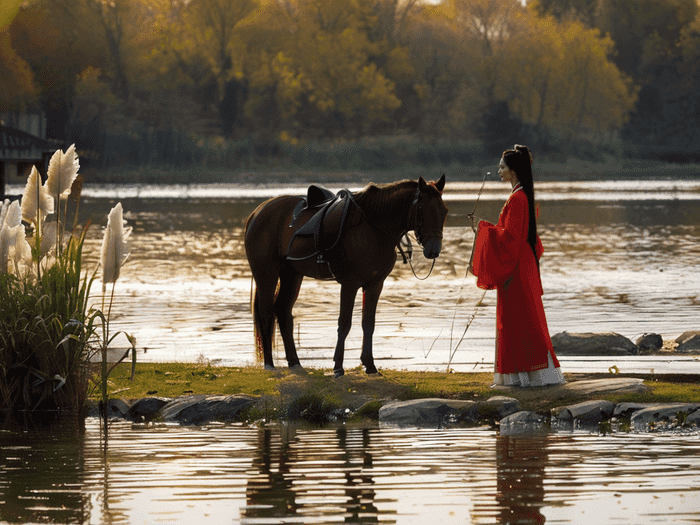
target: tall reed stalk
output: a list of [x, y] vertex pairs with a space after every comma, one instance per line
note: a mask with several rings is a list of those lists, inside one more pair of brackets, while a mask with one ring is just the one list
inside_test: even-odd
[[[64, 243], [64, 225], [66, 221], [66, 206], [60, 204], [68, 198], [80, 165], [72, 145], [65, 153], [59, 150], [51, 157], [46, 184], [42, 184], [38, 171], [33, 167], [20, 202], [0, 202], [0, 408], [32, 410], [42, 408], [55, 408], [82, 411], [90, 391], [91, 374], [89, 361], [101, 350], [104, 363], [99, 380], [92, 379], [93, 384], [101, 386], [105, 402], [108, 371], [106, 367], [107, 348], [118, 334], [110, 334], [109, 322], [111, 299], [108, 312], [104, 314], [104, 283], [102, 310], [90, 304], [92, 287], [98, 270], [86, 271], [82, 264], [83, 247], [90, 223], [80, 229], [74, 228]], [[103, 244], [118, 246], [117, 257], [100, 261], [103, 267], [109, 267], [108, 282], [115, 283], [121, 266], [126, 259], [128, 230], [124, 228], [121, 207], [119, 203], [110, 214]], [[134, 338], [127, 334], [132, 354], [132, 375], [135, 361]], [[25, 224], [30, 227], [31, 235], [27, 237]], [[79, 201], [79, 190], [74, 198]]]

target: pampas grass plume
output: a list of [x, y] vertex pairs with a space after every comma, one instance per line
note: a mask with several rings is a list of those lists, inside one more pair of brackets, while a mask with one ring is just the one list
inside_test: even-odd
[[37, 218], [40, 225], [48, 215], [54, 211], [54, 202], [52, 197], [46, 192], [46, 188], [42, 185], [39, 172], [33, 167], [27, 181], [21, 202], [22, 217], [25, 221], [33, 224], [37, 227]]
[[78, 157], [75, 151], [75, 145], [73, 144], [63, 153], [60, 149], [56, 151], [50, 160], [48, 170], [48, 175], [46, 185], [46, 190], [49, 195], [55, 198], [63, 198], [68, 196], [71, 190], [71, 187], [78, 173], [79, 167], [79, 162]]
[[108, 215], [108, 221], [103, 240], [101, 251], [101, 263], [103, 270], [103, 294], [106, 289], [106, 283], [115, 283], [119, 277], [120, 269], [128, 257], [128, 244], [127, 240], [130, 233], [129, 229], [124, 228], [123, 212], [121, 203], [117, 203]]

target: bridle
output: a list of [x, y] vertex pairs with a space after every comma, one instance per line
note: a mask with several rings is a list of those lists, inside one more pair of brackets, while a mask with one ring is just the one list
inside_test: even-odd
[[407, 227], [401, 238], [406, 238], [408, 250], [408, 257], [399, 242], [398, 248], [403, 258], [404, 264], [409, 263], [413, 274], [418, 280], [426, 280], [431, 274], [435, 265], [436, 259], [432, 259], [432, 263], [428, 274], [424, 277], [419, 277], [416, 273], [412, 263], [412, 249], [410, 239], [407, 234], [411, 230], [415, 231], [417, 243], [423, 247], [423, 240], [426, 235], [435, 238], [443, 239], [443, 231], [436, 229], [423, 229], [422, 212], [422, 207], [419, 203], [421, 194], [420, 185], [416, 189], [413, 200], [409, 209], [407, 223]]
[[404, 231], [404, 236], [409, 231], [413, 230], [416, 234], [416, 238], [421, 247], [423, 244], [423, 240], [426, 235], [430, 237], [443, 239], [443, 231], [436, 229], [422, 229], [423, 223], [422, 207], [419, 203], [421, 194], [420, 186], [418, 186], [409, 210], [406, 233]]

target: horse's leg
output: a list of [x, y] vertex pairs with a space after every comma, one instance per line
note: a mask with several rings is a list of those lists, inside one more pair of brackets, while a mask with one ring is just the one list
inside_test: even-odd
[[280, 277], [280, 286], [274, 306], [275, 314], [277, 318], [285, 350], [286, 359], [289, 367], [299, 366], [300, 365], [293, 336], [293, 319], [292, 310], [298, 294], [303, 278], [303, 276], [290, 269], [282, 270]]
[[365, 368], [367, 374], [377, 374], [378, 372], [374, 363], [372, 340], [375, 327], [376, 313], [378, 302], [383, 286], [383, 281], [379, 281], [363, 288], [363, 306], [362, 319], [363, 341], [361, 357], [361, 361]]
[[271, 282], [268, 278], [267, 282], [260, 281], [257, 285], [254, 301], [254, 319], [257, 341], [262, 347], [264, 362], [265, 370], [274, 370], [274, 366], [272, 352], [272, 339], [275, 327], [273, 306], [276, 286], [278, 282]]
[[336, 378], [344, 375], [343, 363], [345, 346], [345, 341], [350, 331], [352, 323], [352, 316], [354, 304], [358, 289], [358, 287], [345, 284], [347, 285], [341, 285], [340, 306], [340, 310], [338, 322], [338, 337], [334, 357], [334, 375]]

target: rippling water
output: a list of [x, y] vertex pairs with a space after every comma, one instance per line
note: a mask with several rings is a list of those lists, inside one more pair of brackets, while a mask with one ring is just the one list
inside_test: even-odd
[[[541, 262], [545, 308], [551, 333], [615, 331], [634, 340], [643, 333], [655, 332], [670, 340], [687, 330], [700, 330], [700, 181], [594, 181], [590, 182], [544, 182], [537, 185], [541, 216], [537, 224], [546, 250]], [[113, 327], [136, 335], [140, 361], [204, 361], [235, 366], [255, 363], [250, 310], [251, 279], [243, 248], [242, 231], [245, 219], [263, 199], [284, 193], [301, 194], [307, 185], [85, 186], [80, 212], [81, 220], [91, 216], [98, 226], [105, 224], [107, 212], [118, 201], [122, 202], [129, 225], [133, 227], [131, 256], [117, 285]], [[445, 196], [449, 211], [443, 251], [428, 280], [416, 280], [410, 268], [399, 263], [387, 281], [379, 305], [374, 355], [379, 367], [445, 371], [448, 363], [457, 371], [492, 370], [495, 323], [495, 291], [488, 292], [481, 307], [475, 308], [482, 293], [465, 274], [473, 237], [465, 216], [472, 211], [481, 183], [448, 183]], [[305, 279], [295, 310], [299, 354], [304, 366], [330, 367], [336, 334], [339, 285]], [[700, 372], [700, 361], [691, 355], [671, 358], [645, 357], [623, 358], [562, 358], [564, 370], [606, 372], [614, 364], [623, 372]], [[476, 214], [494, 222], [509, 192], [503, 183], [486, 183]], [[362, 335], [359, 325], [360, 300], [358, 296], [354, 326], [348, 338], [347, 367], [358, 366]], [[86, 250], [94, 266], [101, 239], [100, 228], [93, 226]], [[416, 274], [428, 275], [429, 263], [415, 254]], [[476, 312], [476, 318], [458, 347], [468, 321]], [[284, 366], [282, 352], [275, 361]]]
[[610, 524], [697, 523], [700, 519], [700, 464], [695, 459], [700, 452], [697, 435], [618, 434], [605, 437], [582, 433], [564, 433], [533, 437], [500, 436], [487, 429], [347, 428], [296, 429], [291, 427], [255, 428], [233, 425], [213, 425], [198, 429], [168, 425], [137, 425], [114, 423], [105, 442], [97, 420], [87, 419], [86, 428], [69, 421], [45, 427], [0, 432], [0, 521], [7, 523], [239, 523], [243, 524], [320, 523], [472, 524], [539, 523]]

